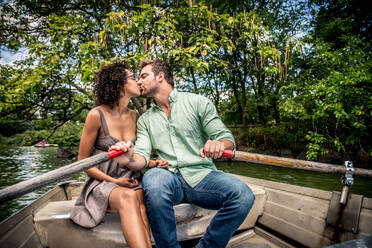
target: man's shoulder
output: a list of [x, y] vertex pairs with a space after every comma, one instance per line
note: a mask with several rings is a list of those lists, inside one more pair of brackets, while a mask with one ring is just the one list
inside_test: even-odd
[[152, 106], [148, 109], [143, 113], [142, 113], [138, 119], [138, 121], [141, 121], [148, 120], [151, 116], [152, 115], [157, 112], [155, 110], [156, 106]]
[[179, 93], [183, 99], [185, 99], [191, 101], [198, 101], [209, 100], [208, 98], [202, 95], [196, 94], [197, 93], [187, 92], [179, 92]]

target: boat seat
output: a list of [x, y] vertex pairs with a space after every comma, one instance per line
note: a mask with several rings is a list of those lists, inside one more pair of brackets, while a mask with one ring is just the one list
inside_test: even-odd
[[[68, 201], [61, 201], [49, 202], [35, 213], [34, 218], [34, 227], [39, 236], [43, 246], [52, 248], [65, 247], [73, 248], [76, 247], [107, 247], [105, 248], [122, 247], [126, 243], [121, 230], [120, 219], [118, 213], [108, 212], [105, 216], [102, 223], [94, 228], [88, 229], [78, 226], [69, 219], [70, 214], [76, 200], [70, 200]], [[202, 236], [214, 215], [217, 211], [204, 209], [190, 204], [181, 204], [174, 207], [175, 211], [177, 226], [177, 233], [179, 241], [194, 239]], [[249, 185], [255, 194], [255, 202], [248, 216], [239, 228], [241, 230], [251, 228], [255, 225], [257, 219], [263, 212], [263, 207], [266, 200], [265, 191], [262, 186]]]

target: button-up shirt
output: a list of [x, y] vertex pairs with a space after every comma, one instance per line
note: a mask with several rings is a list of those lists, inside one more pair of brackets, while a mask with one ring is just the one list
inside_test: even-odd
[[170, 106], [169, 120], [161, 108], [155, 104], [143, 114], [139, 118], [137, 124], [137, 139], [134, 152], [145, 157], [147, 166], [150, 159], [151, 152], [154, 151], [158, 154], [159, 158], [168, 160], [170, 171], [174, 172], [178, 169], [185, 180], [191, 187], [195, 187], [208, 173], [216, 168], [211, 158], [202, 158], [199, 153], [201, 149], [208, 139], [217, 140], [228, 140], [232, 141], [235, 148], [235, 142], [232, 134], [228, 128], [224, 125], [219, 116], [213, 103], [206, 97], [191, 93], [181, 92], [173, 90], [169, 96]]

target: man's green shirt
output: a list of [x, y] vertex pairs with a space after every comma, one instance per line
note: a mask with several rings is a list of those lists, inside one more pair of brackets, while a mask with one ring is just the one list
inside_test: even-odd
[[164, 111], [155, 104], [143, 114], [142, 114], [137, 123], [137, 139], [134, 152], [143, 156], [146, 160], [147, 166], [150, 159], [150, 155], [153, 150], [158, 154], [159, 158], [168, 160], [169, 166], [169, 170], [173, 172], [178, 169], [185, 180], [191, 187], [195, 187], [209, 172], [216, 169], [211, 158], [202, 158], [199, 153], [201, 149], [208, 139], [215, 140], [229, 140], [233, 142], [235, 148], [235, 142], [232, 134], [229, 130], [223, 123], [220, 118], [213, 103], [205, 97], [190, 93], [180, 92], [173, 90], [169, 97], [171, 109], [170, 114], [168, 119]]

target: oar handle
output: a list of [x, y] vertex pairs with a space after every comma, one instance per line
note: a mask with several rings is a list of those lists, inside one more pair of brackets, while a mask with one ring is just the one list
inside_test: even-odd
[[110, 150], [106, 153], [109, 155], [109, 159], [111, 159], [124, 154], [125, 153], [121, 150], [117, 150], [111, 149], [113, 150]]
[[[234, 151], [232, 150], [224, 150], [223, 154], [222, 155], [223, 158], [227, 158], [232, 159], [234, 156]], [[204, 148], [203, 151], [204, 153]]]
[[222, 157], [232, 159], [234, 156], [234, 151], [232, 150], [224, 150], [223, 155], [222, 153]]

